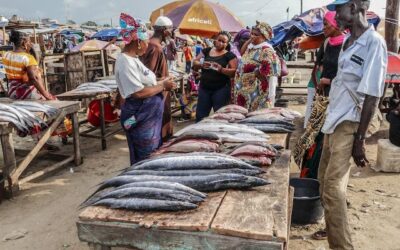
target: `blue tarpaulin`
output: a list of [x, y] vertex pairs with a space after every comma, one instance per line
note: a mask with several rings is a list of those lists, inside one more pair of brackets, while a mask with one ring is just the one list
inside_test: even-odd
[[94, 34], [94, 35], [90, 38], [95, 39], [93, 38], [105, 41], [113, 40], [111, 39], [118, 37], [121, 30], [122, 29], [116, 28], [112, 28], [110, 29], [105, 29], [98, 32]]
[[[312, 9], [305, 12], [299, 16], [295, 16], [292, 20], [279, 24], [273, 27], [274, 34], [274, 38], [269, 42], [275, 47], [280, 45], [287, 41], [290, 41], [305, 34], [308, 36], [318, 36], [323, 34], [323, 20], [324, 16], [327, 11], [327, 8], [315, 8], [317, 9]], [[380, 21], [379, 16], [372, 12], [368, 12], [367, 17], [368, 21], [376, 27], [377, 27]]]

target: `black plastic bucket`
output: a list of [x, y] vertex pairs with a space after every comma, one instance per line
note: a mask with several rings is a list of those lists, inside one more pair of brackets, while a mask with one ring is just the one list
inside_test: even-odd
[[276, 99], [275, 106], [276, 107], [282, 107], [287, 108], [289, 104], [289, 100], [285, 99], [278, 99], [277, 101]]
[[282, 96], [283, 92], [283, 88], [277, 87], [276, 90], [276, 96], [275, 94], [276, 99], [280, 99]]
[[294, 195], [292, 215], [292, 223], [301, 225], [318, 223], [322, 219], [323, 215], [323, 208], [321, 204], [319, 192], [319, 184], [318, 180], [306, 178], [290, 178], [290, 185], [295, 189]]
[[400, 117], [393, 113], [394, 112], [389, 112], [391, 113], [387, 114], [387, 120], [388, 120], [390, 124], [389, 131], [389, 139], [391, 143], [399, 147], [400, 147]]

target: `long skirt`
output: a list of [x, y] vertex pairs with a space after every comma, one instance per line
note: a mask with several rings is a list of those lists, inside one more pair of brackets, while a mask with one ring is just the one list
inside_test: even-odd
[[162, 120], [164, 107], [162, 94], [158, 94], [158, 95], [144, 99], [127, 98], [121, 109], [121, 124], [126, 133], [130, 156], [130, 163], [133, 164], [147, 158], [151, 153], [158, 149], [162, 142], [161, 135]]
[[8, 97], [12, 99], [21, 100], [29, 99], [30, 100], [46, 100], [44, 96], [38, 91], [34, 85], [29, 85], [18, 80], [12, 80], [9, 82], [9, 86]]

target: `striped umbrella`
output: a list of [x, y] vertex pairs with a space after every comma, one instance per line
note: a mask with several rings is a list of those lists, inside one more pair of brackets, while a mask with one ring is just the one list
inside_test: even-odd
[[[178, 28], [181, 34], [195, 35], [205, 37], [211, 37], [221, 31], [236, 32], [240, 31], [244, 27], [240, 20], [231, 12], [222, 5], [205, 0], [186, 0], [182, 1], [177, 1], [164, 6], [154, 11], [151, 16], [153, 23], [157, 17], [162, 13], [171, 19], [175, 28]], [[174, 8], [170, 7], [174, 5]]]

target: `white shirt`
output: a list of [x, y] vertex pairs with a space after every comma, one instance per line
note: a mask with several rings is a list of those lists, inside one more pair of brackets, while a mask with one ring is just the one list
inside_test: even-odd
[[118, 57], [116, 61], [115, 68], [115, 74], [116, 80], [120, 94], [125, 99], [131, 95], [141, 90], [145, 87], [149, 87], [157, 85], [156, 77], [154, 73], [150, 70], [137, 58], [129, 56], [122, 52]]
[[357, 109], [357, 105], [349, 93], [352, 92], [362, 107], [366, 95], [377, 97], [383, 96], [385, 78], [387, 67], [387, 50], [386, 43], [380, 35], [374, 29], [371, 25], [351, 46], [344, 51], [342, 50], [339, 56], [337, 77], [332, 80], [326, 119], [323, 127], [322, 132], [326, 134], [332, 134], [337, 126], [344, 121], [349, 121], [360, 122], [361, 112]]

